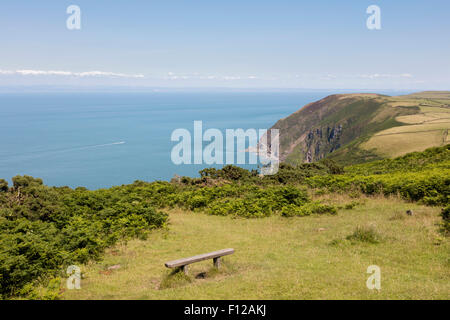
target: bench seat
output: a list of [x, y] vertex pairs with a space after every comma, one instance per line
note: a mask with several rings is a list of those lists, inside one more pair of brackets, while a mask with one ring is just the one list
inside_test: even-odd
[[186, 266], [193, 263], [202, 261], [204, 260], [213, 259], [214, 265], [218, 268], [220, 265], [220, 258], [227, 255], [233, 254], [235, 251], [231, 248], [227, 249], [224, 249], [204, 254], [198, 255], [192, 257], [179, 259], [164, 263], [167, 268], [178, 268], [182, 269], [186, 273], [187, 271]]

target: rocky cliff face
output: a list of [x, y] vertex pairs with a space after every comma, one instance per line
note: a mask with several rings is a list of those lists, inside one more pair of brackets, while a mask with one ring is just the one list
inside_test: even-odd
[[339, 124], [331, 127], [329, 126], [316, 128], [315, 130], [310, 130], [307, 135], [305, 141], [306, 153], [304, 161], [308, 163], [324, 158], [327, 154], [332, 152], [340, 148], [341, 146], [340, 140], [343, 129], [343, 125]]

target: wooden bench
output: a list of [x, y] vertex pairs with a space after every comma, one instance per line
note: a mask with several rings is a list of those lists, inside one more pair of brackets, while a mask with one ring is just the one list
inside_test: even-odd
[[220, 268], [220, 261], [221, 257], [232, 254], [234, 253], [234, 249], [230, 248], [229, 249], [225, 249], [195, 256], [171, 261], [165, 263], [166, 268], [177, 268], [178, 271], [183, 271], [186, 275], [188, 272], [188, 265], [193, 263], [202, 261], [204, 260], [213, 259], [213, 263], [216, 268]]

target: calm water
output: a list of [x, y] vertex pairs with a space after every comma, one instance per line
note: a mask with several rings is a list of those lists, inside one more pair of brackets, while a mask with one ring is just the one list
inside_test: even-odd
[[45, 184], [59, 186], [83, 186], [93, 189], [131, 183], [135, 180], [169, 180], [174, 174], [194, 176], [204, 166], [192, 165], [174, 165], [170, 158], [171, 149], [177, 143], [169, 141], [172, 131], [177, 128], [185, 128], [193, 132], [193, 120], [202, 120], [204, 128], [234, 129], [239, 128], [270, 128], [277, 120], [290, 114], [309, 102], [319, 99], [329, 94], [328, 92], [309, 93], [137, 93], [33, 94], [0, 94], [0, 177], [10, 181], [12, 176], [25, 174], [44, 179]]

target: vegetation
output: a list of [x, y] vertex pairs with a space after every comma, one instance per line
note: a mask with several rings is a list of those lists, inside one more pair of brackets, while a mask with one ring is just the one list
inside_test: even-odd
[[423, 152], [415, 152], [393, 159], [386, 159], [358, 165], [350, 166], [345, 169], [346, 173], [363, 175], [384, 174], [400, 172], [412, 172], [423, 171], [427, 169], [439, 168], [444, 169], [450, 169], [450, 143], [442, 147], [429, 148]]
[[333, 176], [313, 177], [308, 179], [308, 183], [311, 187], [318, 188], [325, 188], [331, 192], [345, 192], [357, 190], [368, 195], [380, 194], [389, 195], [393, 195], [398, 194], [407, 200], [414, 201], [421, 201], [424, 203], [432, 205], [443, 205], [448, 203], [450, 194], [450, 170], [433, 169], [419, 172], [414, 172], [390, 174], [383, 174], [363, 176], [361, 175], [347, 175]]
[[[203, 169], [199, 178], [177, 177], [170, 182], [155, 181], [151, 183], [137, 181], [132, 184], [91, 191], [84, 188], [46, 187], [42, 180], [27, 176], [14, 176], [12, 188], [5, 180], [0, 180], [0, 294], [5, 298], [15, 296], [57, 298], [58, 279], [68, 265], [86, 263], [93, 260], [101, 261], [104, 253], [124, 240], [150, 238], [146, 243], [156, 251], [152, 268], [163, 264], [159, 259], [172, 257], [183, 248], [200, 249], [192, 254], [234, 244], [243, 251], [260, 247], [269, 256], [277, 257], [273, 263], [290, 260], [298, 243], [308, 243], [311, 250], [319, 248], [325, 237], [317, 243], [304, 237], [311, 237], [312, 227], [321, 229], [315, 222], [322, 221], [327, 226], [322, 229], [337, 228], [328, 236], [335, 238], [332, 242], [336, 256], [350, 254], [347, 243], [355, 245], [374, 244], [384, 247], [386, 251], [378, 251], [385, 256], [397, 250], [390, 243], [396, 234], [409, 239], [416, 237], [429, 238], [433, 230], [437, 230], [438, 208], [418, 206], [425, 205], [442, 207], [440, 228], [445, 236], [449, 233], [450, 159], [449, 145], [403, 156], [344, 168], [332, 160], [326, 159], [315, 163], [295, 165], [281, 164], [277, 175], [260, 177], [257, 172], [227, 165], [221, 169]], [[181, 283], [192, 285], [197, 281], [190, 278], [176, 280], [167, 275], [158, 285], [171, 292]], [[168, 211], [171, 215], [171, 229], [179, 233], [172, 247], [168, 248], [156, 237], [169, 238], [172, 231], [167, 232]], [[207, 234], [217, 232], [215, 240], [197, 239], [203, 241], [201, 245], [194, 245], [191, 240], [202, 236], [195, 235], [196, 230]], [[420, 217], [406, 218], [405, 212], [412, 207], [419, 209]], [[431, 248], [426, 244], [417, 244], [416, 253], [423, 256]], [[255, 236], [246, 240], [247, 233], [234, 237], [243, 225]], [[409, 228], [412, 220], [416, 228], [409, 234], [397, 234], [401, 227]], [[267, 233], [271, 222], [280, 228], [274, 235]], [[40, 297], [34, 290], [36, 284], [47, 287]], [[433, 236], [433, 242], [446, 247], [447, 240]], [[225, 277], [233, 273], [217, 274], [208, 270], [207, 277]], [[377, 220], [384, 228], [363, 227]], [[419, 225], [426, 222], [430, 231], [425, 236]], [[374, 200], [365, 197], [390, 197], [392, 200]], [[186, 224], [186, 231], [176, 226], [178, 220]], [[228, 230], [215, 230], [220, 221]], [[243, 264], [236, 268], [230, 265], [227, 270], [242, 270]], [[180, 212], [190, 212], [189, 218], [181, 217]], [[212, 226], [193, 226], [194, 221]], [[224, 235], [233, 229], [233, 238]], [[279, 288], [285, 288], [281, 276]], [[411, 256], [404, 254], [405, 263]], [[269, 263], [268, 268], [280, 268]], [[258, 262], [264, 257], [254, 256]], [[277, 253], [268, 249], [277, 247]], [[162, 229], [159, 233], [148, 231]], [[281, 239], [283, 234], [288, 235], [285, 240]], [[291, 273], [298, 269], [291, 266]], [[359, 212], [360, 216], [355, 216], [352, 212]], [[315, 216], [315, 220], [310, 220], [308, 216]], [[295, 217], [303, 217], [299, 223]], [[249, 294], [246, 298], [259, 296]], [[392, 212], [392, 208], [403, 210]], [[189, 252], [182, 250], [183, 256]]]
[[381, 241], [381, 237], [378, 233], [373, 226], [368, 227], [364, 227], [358, 226], [352, 234], [346, 237], [346, 239], [351, 241], [352, 242], [363, 242], [373, 244], [377, 244]]
[[43, 185], [42, 180], [26, 176], [13, 177], [13, 187], [7, 188], [4, 183], [0, 197], [0, 294], [5, 297], [20, 294], [22, 288], [31, 281], [60, 274], [64, 266], [86, 262], [90, 259], [98, 259], [105, 248], [114, 244], [119, 240], [134, 237], [145, 237], [148, 230], [164, 227], [168, 215], [157, 211], [149, 204], [128, 194], [122, 194], [109, 190], [90, 191], [80, 188], [73, 190], [66, 188], [51, 188]]

